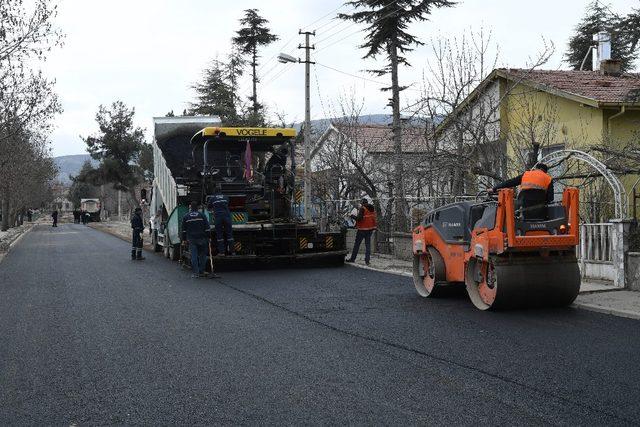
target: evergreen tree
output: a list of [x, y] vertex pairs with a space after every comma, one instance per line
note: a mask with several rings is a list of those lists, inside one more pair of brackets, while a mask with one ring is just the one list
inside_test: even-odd
[[[633, 32], [638, 32], [637, 28], [626, 29], [626, 25], [633, 25], [633, 14], [627, 21], [612, 11], [608, 5], [596, 0], [588, 5], [585, 15], [582, 20], [575, 28], [575, 32], [569, 42], [568, 50], [565, 54], [565, 61], [570, 64], [573, 69], [579, 70], [584, 59], [594, 44], [593, 36], [601, 31], [608, 31], [611, 35], [612, 59], [617, 59], [621, 61], [621, 70], [626, 71], [630, 69], [637, 54], [635, 50], [635, 42], [632, 49]], [[583, 70], [592, 70], [592, 61], [590, 55], [584, 63]]]
[[406, 87], [401, 87], [399, 83], [398, 70], [400, 65], [411, 66], [404, 55], [423, 43], [413, 35], [407, 32], [408, 25], [414, 21], [426, 21], [433, 8], [448, 7], [454, 6], [455, 2], [447, 0], [399, 0], [395, 1], [381, 0], [353, 0], [345, 4], [355, 7], [356, 11], [349, 14], [338, 14], [339, 18], [367, 25], [366, 41], [361, 47], [367, 51], [363, 58], [375, 58], [382, 54], [386, 56], [388, 63], [383, 69], [370, 71], [379, 76], [391, 73], [391, 86], [381, 90], [391, 91], [391, 102], [393, 122], [394, 170], [395, 191], [394, 196], [396, 200], [395, 219], [395, 229], [402, 231], [407, 230], [406, 209], [406, 202], [404, 198], [404, 177], [402, 151], [402, 142], [400, 112], [400, 92]]
[[135, 126], [133, 120], [135, 112], [133, 108], [129, 109], [122, 101], [116, 101], [108, 108], [100, 105], [96, 118], [99, 128], [99, 134], [95, 136], [90, 136], [83, 139], [92, 158], [99, 160], [100, 164], [94, 174], [94, 184], [112, 183], [115, 189], [129, 192], [134, 202], [137, 200], [134, 187], [143, 180], [145, 172], [139, 165], [141, 152], [145, 149], [144, 130]]
[[262, 121], [260, 113], [262, 109], [257, 97], [257, 85], [259, 81], [257, 74], [257, 69], [259, 57], [258, 50], [261, 46], [265, 46], [277, 40], [278, 36], [272, 34], [267, 26], [268, 20], [260, 16], [257, 9], [246, 9], [244, 17], [240, 19], [241, 28], [236, 32], [236, 36], [232, 39], [234, 44], [238, 47], [240, 53], [250, 55], [249, 63], [252, 70], [252, 94], [249, 98], [252, 104], [252, 116], [250, 120], [253, 124], [257, 124]]
[[227, 64], [215, 59], [210, 67], [204, 70], [203, 81], [192, 86], [196, 93], [196, 102], [191, 104], [191, 111], [196, 114], [203, 115], [218, 115], [225, 125], [234, 124], [238, 121], [238, 116], [235, 105], [235, 96], [231, 84], [229, 83], [227, 71]]
[[93, 167], [90, 161], [85, 161], [78, 175], [74, 176], [70, 176], [72, 183], [69, 190], [68, 195], [69, 200], [73, 203], [74, 208], [80, 208], [80, 200], [84, 198], [94, 198], [98, 196], [98, 190], [94, 184], [96, 177], [96, 171]]

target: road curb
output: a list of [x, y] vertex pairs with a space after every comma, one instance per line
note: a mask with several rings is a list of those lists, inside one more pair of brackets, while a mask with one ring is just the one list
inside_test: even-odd
[[345, 263], [345, 265], [352, 267], [364, 269], [383, 273], [392, 274], [404, 277], [412, 277], [414, 276], [410, 273], [405, 272], [396, 270], [388, 269], [383, 269], [370, 266], [362, 265], [354, 263]]
[[5, 252], [0, 252], [0, 262], [8, 255], [14, 246], [15, 245], [28, 233], [34, 228], [36, 224], [35, 223], [31, 223], [29, 227], [28, 227], [15, 238], [10, 242]]
[[587, 310], [615, 316], [629, 318], [633, 319], [640, 320], [640, 313], [631, 311], [615, 309], [611, 308], [604, 307], [592, 304], [582, 303], [574, 303], [573, 306], [577, 308], [581, 308]]
[[[118, 238], [131, 244], [132, 240], [129, 236], [124, 236], [111, 230], [107, 227], [102, 227], [98, 225], [91, 225], [94, 224], [100, 224], [98, 223], [89, 223], [88, 226], [89, 227], [93, 229]], [[143, 245], [143, 250], [147, 251], [148, 252], [154, 252], [152, 248], [144, 246]]]

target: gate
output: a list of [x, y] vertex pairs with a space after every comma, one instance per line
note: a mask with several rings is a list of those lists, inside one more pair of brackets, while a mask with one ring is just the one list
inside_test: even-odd
[[580, 243], [577, 249], [577, 257], [579, 261], [582, 278], [587, 280], [591, 279], [601, 281], [615, 282], [616, 276], [613, 254], [614, 248], [613, 243], [614, 223], [586, 223], [580, 225]]

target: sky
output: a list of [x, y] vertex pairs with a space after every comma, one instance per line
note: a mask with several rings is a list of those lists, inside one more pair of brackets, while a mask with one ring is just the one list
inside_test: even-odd
[[[56, 128], [51, 136], [53, 156], [86, 153], [81, 137], [97, 133], [95, 115], [99, 105], [108, 105], [119, 99], [135, 109], [137, 125], [145, 129], [150, 142], [152, 135], [152, 118], [173, 111], [179, 115], [195, 97], [191, 85], [198, 81], [209, 62], [216, 57], [224, 59], [245, 8], [258, 8], [280, 39], [261, 50], [259, 101], [265, 104], [272, 116], [283, 115], [288, 123], [304, 120], [304, 66], [300, 64], [279, 64], [275, 57], [280, 51], [298, 57], [304, 53], [296, 47], [305, 41], [297, 30], [316, 30], [312, 60], [318, 62], [311, 70], [311, 103], [312, 119], [336, 116], [340, 97], [352, 96], [364, 102], [364, 114], [391, 113], [387, 105], [388, 94], [381, 92], [379, 81], [386, 82], [390, 77], [374, 77], [363, 70], [378, 68], [383, 62], [369, 59], [363, 60], [364, 51], [358, 47], [364, 40], [363, 27], [334, 19], [337, 12], [350, 11], [341, 0], [306, 1], [302, 0], [238, 0], [234, 2], [217, 0], [59, 0], [59, 12], [55, 23], [66, 34], [64, 45], [52, 52], [43, 67], [47, 75], [56, 80], [56, 89], [65, 111], [54, 119]], [[542, 47], [542, 38], [555, 44], [555, 53], [544, 68], [566, 68], [562, 57], [573, 28], [583, 15], [588, 0], [539, 0], [534, 2], [514, 0], [460, 0], [455, 7], [435, 10], [428, 21], [413, 24], [408, 30], [426, 44], [407, 54], [411, 66], [400, 69], [401, 84], [418, 84], [431, 56], [432, 41], [441, 38], [458, 36], [465, 31], [483, 29], [491, 32], [493, 41], [499, 46], [499, 66], [523, 68]], [[622, 14], [640, 5], [637, 0], [610, 0], [611, 9]], [[248, 74], [241, 81], [242, 96], [249, 96], [250, 78]], [[405, 91], [403, 104], [407, 104], [417, 91]]]

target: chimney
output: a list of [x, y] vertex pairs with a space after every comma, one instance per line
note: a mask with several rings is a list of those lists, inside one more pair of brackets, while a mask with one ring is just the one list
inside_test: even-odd
[[600, 62], [600, 73], [604, 75], [619, 76], [621, 75], [621, 60], [616, 60], [610, 59], [608, 60], [604, 60]]
[[609, 33], [605, 31], [601, 31], [593, 36], [593, 41], [597, 43], [593, 48], [592, 63], [592, 70], [595, 71], [600, 70], [602, 61], [607, 61], [611, 59], [611, 37]]

